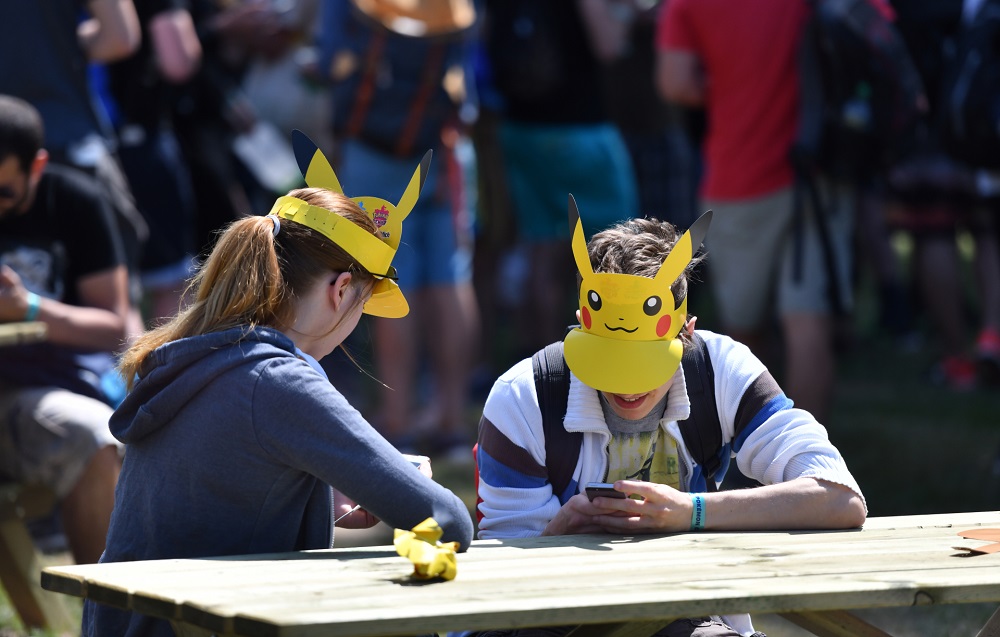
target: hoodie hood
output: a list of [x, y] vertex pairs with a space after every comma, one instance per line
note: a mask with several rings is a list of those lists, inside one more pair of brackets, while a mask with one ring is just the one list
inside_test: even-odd
[[121, 442], [127, 444], [137, 442], [171, 421], [179, 411], [216, 378], [236, 367], [248, 366], [283, 355], [295, 357], [295, 345], [287, 336], [272, 328], [233, 328], [228, 330], [180, 339], [166, 344], [153, 351], [143, 365], [142, 374], [133, 389], [114, 413], [109, 422], [111, 432]]

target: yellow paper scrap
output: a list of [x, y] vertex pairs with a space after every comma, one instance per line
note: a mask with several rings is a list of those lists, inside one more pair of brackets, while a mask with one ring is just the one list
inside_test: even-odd
[[457, 573], [456, 552], [459, 546], [458, 542], [441, 543], [439, 540], [444, 532], [434, 519], [429, 517], [409, 531], [394, 529], [394, 545], [399, 555], [409, 558], [414, 564], [414, 577], [421, 579], [431, 579], [437, 577], [447, 580], [453, 580]]

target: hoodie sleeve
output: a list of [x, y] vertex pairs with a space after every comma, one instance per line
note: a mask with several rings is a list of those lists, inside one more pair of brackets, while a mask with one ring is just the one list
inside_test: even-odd
[[530, 359], [525, 359], [496, 381], [486, 401], [480, 427], [478, 453], [480, 512], [479, 535], [480, 539], [494, 539], [538, 536], [562, 507], [548, 480], [542, 418], [537, 402]]
[[296, 358], [287, 357], [272, 361], [256, 382], [253, 400], [253, 426], [261, 446], [276, 459], [294, 468], [315, 476], [358, 503], [365, 509], [393, 528], [410, 529], [431, 516], [443, 529], [442, 542], [458, 541], [464, 551], [473, 537], [473, 525], [467, 506], [454, 493], [423, 475], [378, 433], [370, 425], [327, 380]]

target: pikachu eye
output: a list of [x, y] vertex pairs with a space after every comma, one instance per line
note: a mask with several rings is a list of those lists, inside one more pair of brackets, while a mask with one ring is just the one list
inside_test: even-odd
[[587, 295], [588, 302], [591, 307], [595, 312], [600, 310], [602, 306], [602, 300], [599, 294], [595, 290], [590, 290]]
[[651, 316], [655, 316], [661, 311], [662, 302], [659, 296], [650, 296], [643, 304], [643, 310], [646, 315]]

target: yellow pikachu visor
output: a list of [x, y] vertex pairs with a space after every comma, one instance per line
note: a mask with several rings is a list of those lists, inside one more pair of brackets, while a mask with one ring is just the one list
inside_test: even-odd
[[[376, 234], [370, 234], [352, 222], [323, 208], [312, 206], [302, 200], [287, 196], [278, 198], [271, 212], [280, 218], [301, 223], [323, 234], [353, 257], [357, 262], [377, 279], [371, 298], [365, 303], [363, 311], [371, 315], [389, 318], [399, 318], [409, 313], [408, 304], [396, 282], [396, 273], [391, 262], [398, 248], [402, 232], [402, 223], [416, 203], [429, 169], [432, 152], [427, 151], [397, 204], [372, 196], [351, 197], [369, 216], [377, 228]], [[328, 189], [341, 194], [345, 193], [331, 165], [315, 144], [302, 131], [294, 130], [292, 134], [292, 145], [297, 162], [308, 186]]]
[[670, 287], [687, 268], [704, 238], [711, 220], [711, 212], [706, 212], [677, 241], [653, 278], [619, 273], [595, 273], [592, 267], [575, 199], [569, 195], [570, 224], [573, 229], [572, 248], [576, 264], [582, 278], [580, 289], [580, 327], [569, 332], [564, 341], [564, 354], [568, 368], [582, 381], [597, 390], [617, 394], [638, 394], [648, 392], [666, 383], [678, 368], [683, 352], [683, 345], [679, 335], [687, 316], [687, 298], [677, 306]]

